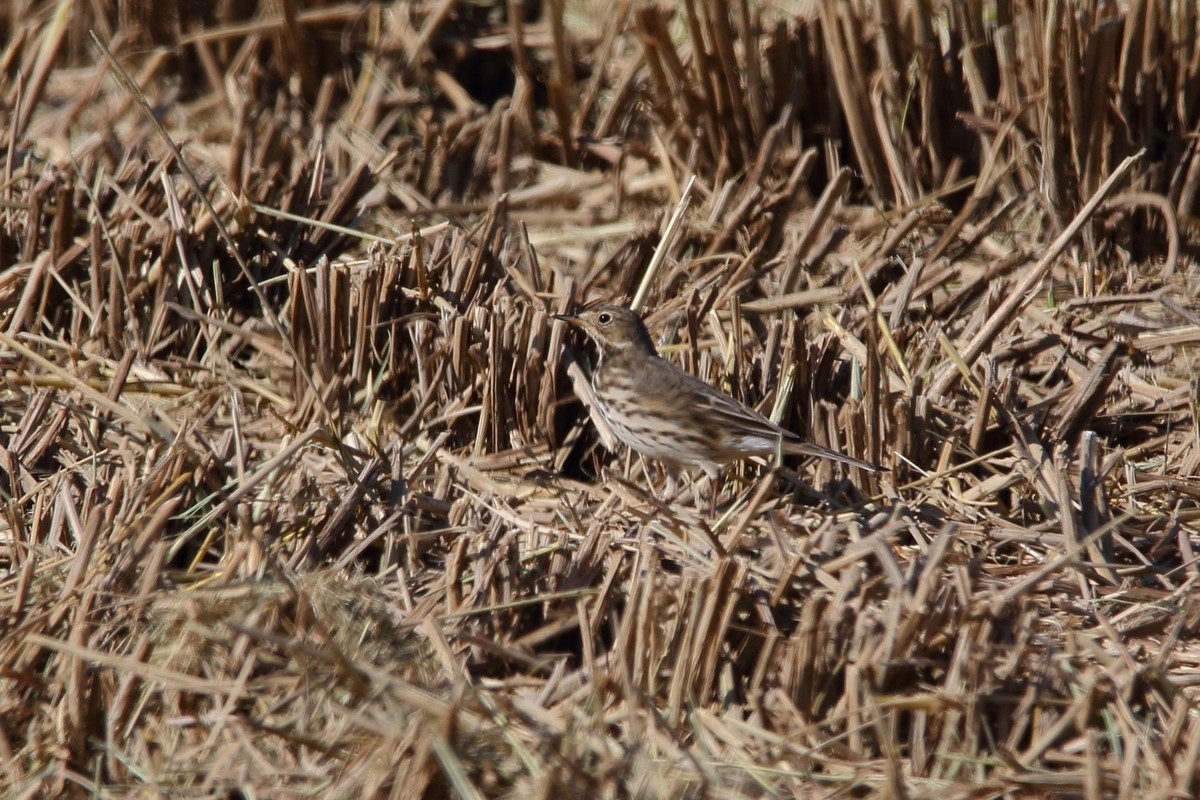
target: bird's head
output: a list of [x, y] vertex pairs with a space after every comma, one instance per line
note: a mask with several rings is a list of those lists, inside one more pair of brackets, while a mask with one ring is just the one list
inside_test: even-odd
[[596, 342], [604, 354], [633, 351], [642, 351], [651, 354], [656, 353], [655, 347], [643, 322], [636, 312], [623, 307], [607, 305], [587, 310], [575, 315], [561, 314], [554, 317], [582, 329], [588, 336]]

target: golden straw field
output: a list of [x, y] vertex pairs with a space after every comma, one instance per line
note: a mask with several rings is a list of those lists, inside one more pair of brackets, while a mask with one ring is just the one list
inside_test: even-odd
[[[11, 0], [0, 20], [0, 798], [984, 798], [1179, 799], [1200, 796], [1200, 10], [1191, 2], [863, 0], [273, 0], [266, 2]], [[554, 317], [606, 303], [638, 308], [662, 357], [815, 444], [885, 467], [880, 472], [794, 455], [729, 465], [716, 481], [631, 454], [589, 419], [596, 345]]]

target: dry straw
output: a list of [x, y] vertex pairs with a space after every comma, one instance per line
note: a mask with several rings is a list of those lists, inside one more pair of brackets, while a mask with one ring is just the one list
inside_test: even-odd
[[[1167, 798], [1199, 794], [1200, 540], [1195, 349], [1200, 340], [1195, 218], [1200, 182], [1200, 21], [1194, 4], [821, 2], [458, 2], [169, 5], [30, 0], [0, 10], [0, 796], [662, 797]], [[814, 441], [891, 467], [857, 485], [825, 462], [730, 470], [717, 514], [665, 495], [661, 470], [603, 446], [582, 405], [590, 352], [549, 320], [554, 311], [636, 298], [665, 356]]]

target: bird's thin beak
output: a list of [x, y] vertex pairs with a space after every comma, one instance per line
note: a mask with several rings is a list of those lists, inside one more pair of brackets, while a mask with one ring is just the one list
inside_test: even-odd
[[554, 314], [553, 318], [567, 323], [573, 325], [578, 326], [581, 322], [579, 316], [568, 314]]

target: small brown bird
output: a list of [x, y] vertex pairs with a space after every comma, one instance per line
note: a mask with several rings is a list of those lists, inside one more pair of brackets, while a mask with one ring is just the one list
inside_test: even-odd
[[750, 408], [660, 357], [641, 318], [628, 308], [603, 305], [576, 315], [554, 315], [559, 319], [582, 329], [599, 347], [600, 359], [593, 373], [594, 412], [599, 414], [618, 440], [640, 454], [666, 463], [669, 467], [699, 467], [714, 481], [726, 463], [754, 456], [770, 457], [780, 451], [826, 458], [873, 472], [881, 470], [878, 466], [805, 441]]

